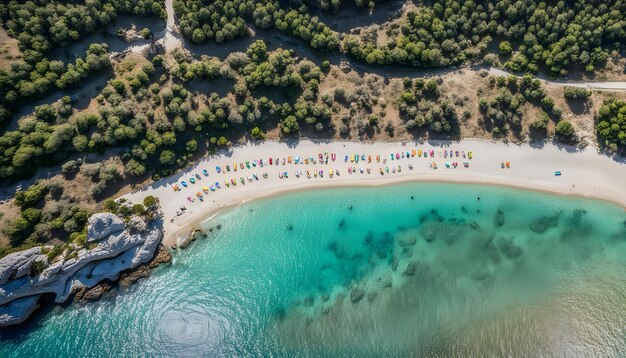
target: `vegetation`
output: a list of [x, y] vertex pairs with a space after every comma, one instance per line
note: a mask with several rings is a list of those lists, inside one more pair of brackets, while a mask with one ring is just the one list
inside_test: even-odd
[[596, 118], [596, 130], [601, 143], [609, 149], [613, 151], [622, 151], [626, 150], [626, 102], [622, 100], [618, 100], [613, 98], [608, 98], [603, 103]]
[[566, 86], [564, 89], [564, 97], [569, 100], [576, 100], [580, 99], [582, 100], [586, 100], [591, 96], [591, 92], [590, 90], [585, 88], [577, 87]]
[[[54, 89], [58, 90], [67, 88], [76, 84], [94, 72], [110, 66], [107, 44], [91, 44], [88, 49], [85, 57], [76, 59], [75, 63], [66, 65], [59, 61], [50, 61], [45, 58], [33, 64], [25, 63], [12, 63], [10, 71], [0, 70], [0, 123], [9, 119], [11, 115], [11, 110], [16, 108], [26, 99], [40, 96]], [[62, 116], [69, 114], [66, 110], [58, 114]]]
[[[17, 192], [14, 200], [16, 205], [20, 207], [20, 217], [4, 224], [1, 232], [9, 238], [14, 248], [25, 248], [48, 242], [53, 239], [66, 240], [71, 237], [76, 237], [84, 232], [89, 212], [74, 203], [71, 197], [62, 194], [52, 195], [53, 192], [59, 190], [56, 186], [39, 182], [25, 190]], [[9, 253], [6, 249], [0, 251], [0, 256]]]
[[57, 46], [65, 46], [74, 41], [78, 40], [84, 34], [94, 32], [99, 27], [107, 24], [114, 20], [118, 14], [134, 14], [144, 16], [157, 16], [165, 18], [164, 2], [154, 0], [98, 0], [81, 3], [48, 0], [20, 1], [12, 0], [5, 4], [0, 4], [0, 16], [10, 36], [18, 39], [20, 48], [27, 63], [33, 64], [43, 59], [44, 53]]
[[555, 134], [559, 137], [563, 138], [567, 141], [573, 141], [575, 138], [575, 130], [571, 122], [570, 122], [566, 120], [561, 120], [556, 124], [555, 129]]
[[313, 48], [330, 51], [337, 50], [340, 42], [338, 35], [315, 17], [310, 16], [304, 7], [301, 11], [282, 9], [277, 1], [269, 0], [238, 0], [230, 1], [218, 0], [214, 1], [200, 0], [176, 0], [173, 5], [180, 20], [180, 26], [182, 34], [196, 43], [201, 43], [211, 39], [219, 43], [250, 35], [245, 21], [253, 22], [260, 29], [276, 28], [305, 41]]
[[118, 14], [135, 14], [145, 16], [155, 15], [165, 17], [164, 5], [162, 1], [152, 0], [98, 0], [82, 3], [43, 0], [23, 1], [12, 0], [7, 3], [0, 3], [0, 19], [10, 36], [16, 38], [23, 56], [23, 61], [12, 63], [9, 71], [0, 70], [0, 124], [10, 118], [12, 113], [24, 100], [42, 95], [52, 90], [64, 89], [75, 84], [92, 73], [110, 65], [106, 45], [91, 44], [83, 58], [79, 58], [73, 63], [64, 64], [60, 61], [50, 61], [44, 56], [51, 50], [59, 46], [67, 46], [85, 34], [93, 32], [114, 20]]
[[342, 43], [347, 53], [356, 58], [372, 64], [398, 64], [419, 67], [443, 67], [460, 64], [480, 57], [494, 38], [503, 39], [498, 44], [499, 52], [505, 61], [504, 67], [516, 72], [537, 72], [541, 66], [554, 75], [566, 75], [572, 66], [580, 66], [591, 73], [608, 58], [611, 51], [623, 49], [626, 37], [626, 21], [622, 15], [626, 10], [626, 2], [607, 0], [598, 2], [584, 1], [536, 2], [529, 1], [523, 2], [500, 1], [460, 2], [456, 0], [435, 0], [407, 13], [406, 21], [399, 22], [400, 26], [388, 28], [387, 35], [390, 39], [384, 46], [378, 46], [375, 37], [348, 35]]
[[520, 79], [515, 76], [506, 77], [500, 76], [495, 78], [491, 77], [491, 84], [498, 90], [498, 94], [494, 97], [489, 99], [484, 97], [480, 98], [478, 102], [479, 109], [483, 115], [483, 125], [488, 130], [496, 137], [505, 135], [512, 131], [515, 135], [520, 135], [522, 131], [522, 118], [523, 116], [522, 107], [526, 102], [541, 109], [543, 114], [541, 118], [532, 123], [531, 129], [543, 131], [547, 128], [547, 120], [550, 114], [555, 120], [559, 118], [561, 113], [561, 109], [554, 105], [554, 101], [546, 93], [539, 80], [529, 75], [527, 75]]
[[421, 79], [417, 79], [413, 81], [404, 80], [405, 92], [400, 95], [399, 104], [399, 110], [402, 117], [405, 121], [405, 125], [407, 129], [414, 129], [426, 128], [434, 133], [440, 133], [451, 134], [458, 131], [458, 117], [456, 109], [450, 101], [441, 96], [437, 81], [433, 79], [427, 80]]

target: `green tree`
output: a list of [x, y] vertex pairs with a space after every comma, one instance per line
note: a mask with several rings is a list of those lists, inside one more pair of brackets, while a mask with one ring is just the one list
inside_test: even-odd
[[556, 124], [555, 129], [555, 134], [557, 134], [557, 136], [561, 136], [562, 138], [570, 140], [574, 137], [575, 131], [574, 127], [573, 127], [572, 123], [566, 120], [561, 120]]

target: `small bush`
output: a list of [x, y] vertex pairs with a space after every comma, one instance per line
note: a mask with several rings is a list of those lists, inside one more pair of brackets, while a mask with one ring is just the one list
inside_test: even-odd
[[589, 89], [578, 87], [576, 87], [568, 86], [564, 88], [564, 97], [569, 100], [574, 100], [581, 99], [585, 100], [589, 98], [591, 96], [591, 92]]
[[559, 137], [568, 141], [570, 141], [574, 138], [575, 134], [575, 130], [574, 127], [571, 122], [570, 122], [566, 120], [561, 120], [556, 124], [555, 129], [555, 134]]

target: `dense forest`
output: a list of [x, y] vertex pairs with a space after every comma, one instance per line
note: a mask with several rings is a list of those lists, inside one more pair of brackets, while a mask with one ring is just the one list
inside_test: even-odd
[[120, 14], [130, 14], [165, 17], [163, 1], [147, 0], [92, 0], [82, 3], [40, 0], [23, 2], [14, 0], [0, 4], [0, 19], [9, 36], [17, 38], [23, 61], [13, 64], [9, 70], [0, 70], [0, 124], [11, 117], [11, 112], [24, 101], [44, 94], [49, 91], [63, 89], [75, 84], [92, 73], [110, 65], [106, 46], [92, 45], [83, 58], [79, 58], [73, 63], [66, 64], [60, 61], [51, 61], [46, 58], [46, 54], [55, 47], [68, 45], [88, 33], [94, 32], [98, 28], [111, 22]]
[[268, 0], [236, 0], [232, 1], [216, 0], [175, 0], [174, 4], [175, 10], [180, 20], [180, 27], [183, 34], [196, 43], [202, 43], [210, 39], [220, 43], [250, 34], [247, 23], [250, 22], [260, 29], [276, 28], [305, 41], [313, 48], [326, 51], [337, 51], [340, 43], [338, 35], [329, 28], [316, 17], [312, 17], [304, 8], [300, 11], [281, 8], [278, 1]]
[[353, 35], [346, 37], [343, 42], [344, 50], [352, 56], [373, 64], [397, 64], [421, 67], [442, 67], [460, 64], [468, 60], [473, 60], [488, 52], [489, 45], [495, 41], [498, 45], [498, 53], [505, 61], [504, 66], [512, 71], [536, 73], [541, 67], [555, 75], [566, 75], [573, 65], [580, 66], [591, 73], [607, 59], [611, 51], [622, 51], [626, 40], [626, 1], [570, 1], [548, 2], [522, 1], [495, 1], [461, 2], [454, 0], [438, 0], [427, 2], [415, 10], [409, 12], [406, 21], [401, 21], [397, 29], [390, 29], [391, 40], [383, 46], [378, 46], [375, 41]]
[[[406, 16], [385, 28], [387, 42], [381, 45], [377, 36], [349, 34], [341, 41], [341, 50], [353, 57], [371, 64], [386, 65], [392, 64], [419, 67], [443, 67], [463, 64], [468, 61], [479, 61], [487, 54], [487, 61], [497, 61], [496, 53], [502, 58], [505, 67], [515, 72], [535, 73], [542, 69], [554, 75], [565, 75], [574, 67], [592, 73], [605, 62], [612, 51], [622, 51], [626, 37], [626, 3], [622, 1], [561, 1], [557, 2], [505, 1], [460, 2], [456, 0], [437, 0], [428, 2], [408, 12]], [[329, 51], [339, 50], [339, 35], [310, 14], [305, 5], [295, 9], [284, 9], [274, 0], [240, 0], [230, 1], [176, 0], [175, 7], [185, 36], [198, 43], [211, 39], [222, 42], [250, 35], [248, 24], [254, 24], [258, 29], [277, 28], [306, 41], [314, 48]], [[341, 2], [319, 1], [308, 5], [336, 12]], [[357, 1], [355, 5], [373, 7], [374, 2]], [[491, 44], [497, 45], [497, 51], [491, 51]]]

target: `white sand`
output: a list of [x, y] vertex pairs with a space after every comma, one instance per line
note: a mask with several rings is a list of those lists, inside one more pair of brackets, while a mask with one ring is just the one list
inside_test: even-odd
[[[292, 191], [331, 186], [347, 186], [384, 185], [407, 181], [457, 182], [512, 186], [567, 195], [576, 195], [607, 200], [626, 208], [626, 163], [617, 161], [599, 153], [594, 147], [588, 147], [582, 151], [548, 144], [541, 148], [534, 148], [528, 145], [514, 145], [475, 140], [463, 140], [459, 142], [432, 141], [424, 144], [408, 143], [365, 143], [343, 142], [317, 143], [302, 140], [294, 147], [284, 143], [268, 142], [237, 147], [226, 153], [207, 158], [195, 166], [181, 173], [155, 183], [141, 190], [125, 195], [131, 202], [141, 202], [146, 195], [159, 196], [165, 219], [165, 244], [176, 245], [178, 235], [188, 233], [194, 225], [222, 209], [250, 200]], [[329, 160], [328, 164], [293, 164], [282, 165], [282, 158], [300, 156], [318, 158], [318, 153], [337, 153], [336, 162]], [[412, 149], [435, 150], [435, 158], [407, 158], [390, 161], [389, 153], [412, 151]], [[443, 149], [473, 152], [473, 159], [455, 158], [444, 158], [442, 154]], [[252, 160], [281, 157], [281, 165], [253, 167]], [[204, 195], [204, 201], [197, 200], [195, 193], [217, 182], [223, 187]], [[365, 154], [366, 160], [358, 163], [344, 163], [345, 154]], [[347, 173], [348, 166], [371, 168], [371, 174]], [[249, 161], [251, 168], [232, 172], [233, 163]], [[190, 187], [174, 192], [170, 184], [186, 180]], [[242, 185], [238, 179], [242, 176], [247, 177], [255, 173], [260, 179]], [[315, 169], [324, 171], [324, 177], [307, 179], [305, 171], [310, 170], [312, 176]], [[446, 169], [444, 162], [459, 161], [457, 169]], [[195, 184], [190, 184], [189, 179], [196, 172], [203, 177]], [[224, 172], [227, 164], [231, 165], [231, 172], [218, 174], [215, 168], [218, 164]], [[237, 186], [226, 187], [223, 180], [237, 179]], [[328, 177], [329, 169], [340, 170], [340, 176]], [[378, 168], [389, 166], [389, 174], [381, 175]], [[500, 163], [510, 161], [511, 169], [502, 169]], [[391, 173], [391, 168], [402, 165], [402, 172]], [[182, 205], [188, 209], [180, 216], [175, 215]], [[279, 172], [286, 172], [290, 175], [287, 179], [279, 179]], [[430, 163], [437, 162], [438, 170], [430, 169]], [[210, 172], [208, 178], [201, 174], [202, 168]], [[304, 174], [298, 179], [294, 174], [296, 169]], [[559, 178], [553, 174], [556, 170], [563, 172]], [[381, 163], [375, 161], [376, 153], [381, 156]], [[469, 168], [462, 167], [465, 160], [471, 164]], [[367, 155], [372, 155], [372, 164], [367, 162]], [[195, 198], [194, 202], [186, 201], [188, 196]], [[264, 179], [262, 174], [268, 172], [268, 179]], [[387, 164], [382, 164], [382, 158], [387, 158]], [[409, 163], [413, 164], [413, 170], [409, 170]]]

